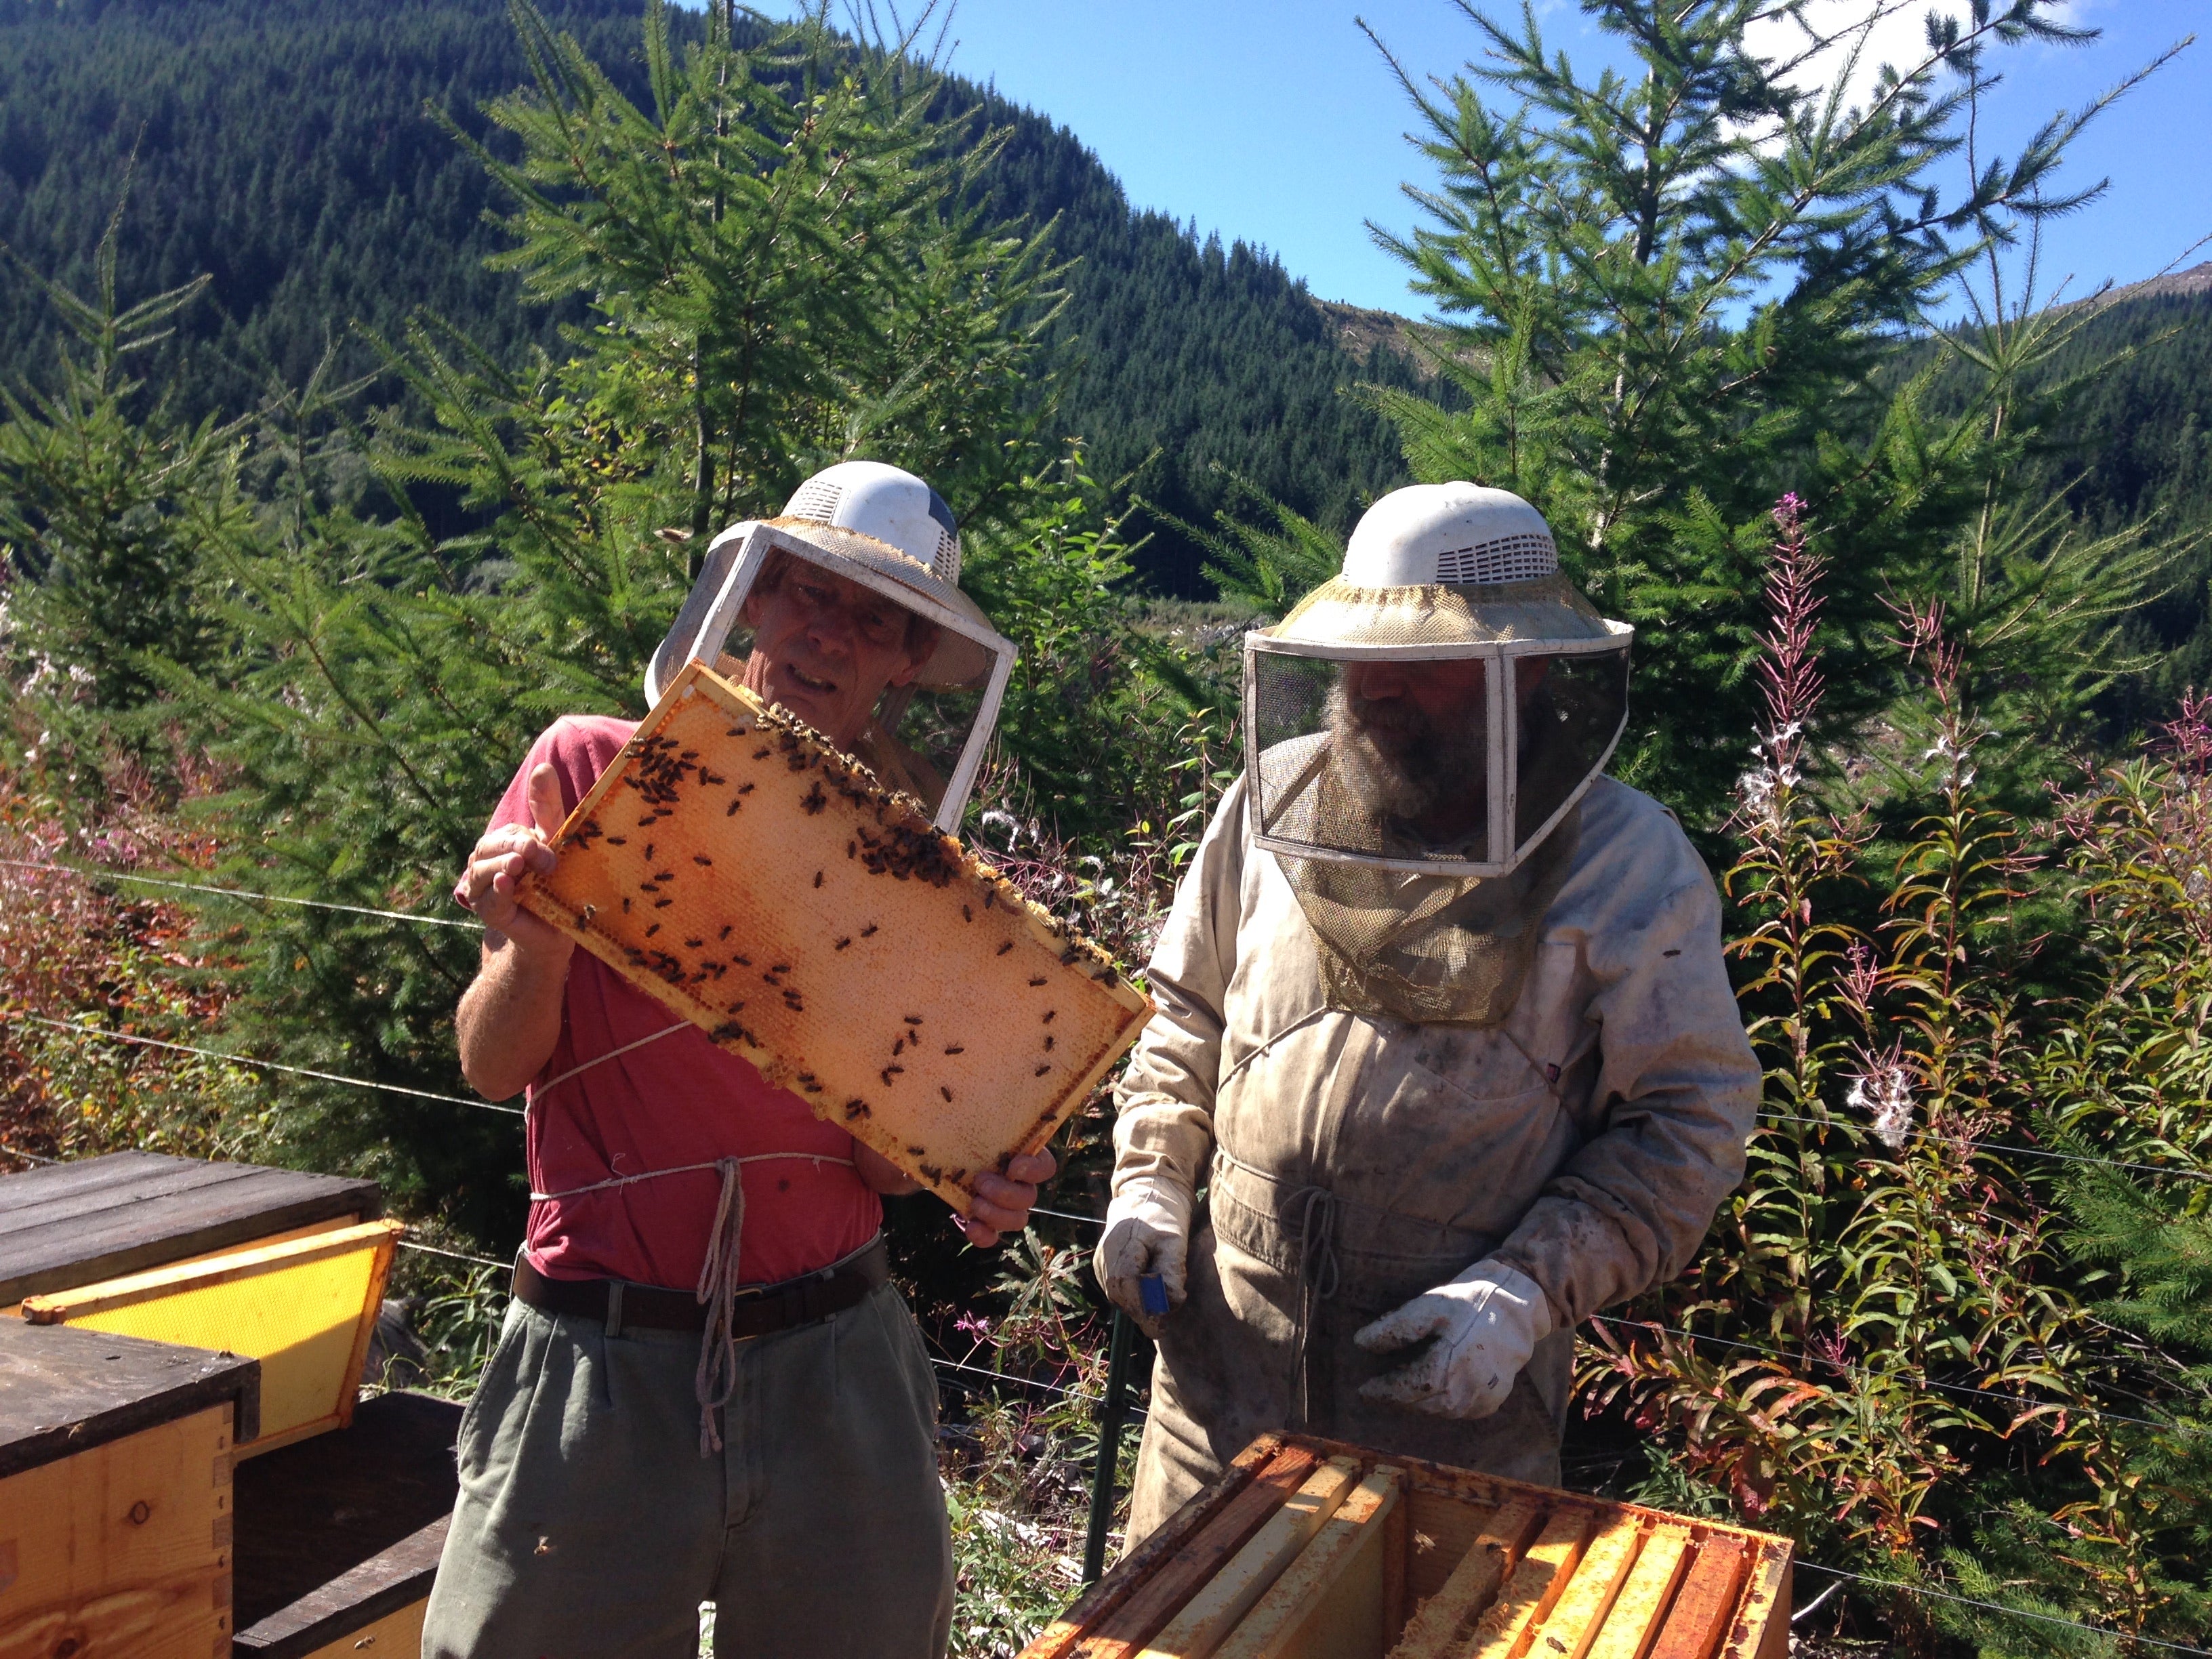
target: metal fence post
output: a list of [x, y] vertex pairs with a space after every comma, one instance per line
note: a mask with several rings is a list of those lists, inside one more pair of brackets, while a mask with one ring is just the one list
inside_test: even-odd
[[1115, 1498], [1119, 1447], [1127, 1412], [1127, 1376], [1133, 1345], [1134, 1326], [1127, 1315], [1116, 1307], [1112, 1320], [1105, 1389], [1097, 1413], [1097, 1446], [1084, 1562], [1083, 1583], [1093, 1583], [1103, 1574], [1107, 1538]]

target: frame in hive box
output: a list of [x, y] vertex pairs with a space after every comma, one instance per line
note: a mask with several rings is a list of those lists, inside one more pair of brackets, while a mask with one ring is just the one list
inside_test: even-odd
[[1788, 1650], [1792, 1545], [1783, 1538], [1474, 1474], [1304, 1435], [1264, 1435], [1024, 1650], [1021, 1659], [1783, 1659]]
[[556, 869], [524, 882], [521, 903], [782, 1087], [967, 1213], [975, 1176], [1045, 1145], [1134, 1038], [1151, 1007], [1097, 948], [1070, 932], [933, 825], [915, 801], [883, 791], [863, 767], [696, 660], [688, 665], [559, 831]]
[[301, 1236], [199, 1257], [124, 1277], [24, 1298], [21, 1316], [36, 1326], [62, 1325], [254, 1357], [261, 1361], [258, 1433], [240, 1433], [238, 1455], [248, 1457], [349, 1423], [368, 1343], [381, 1303], [401, 1224], [380, 1220], [307, 1232]]

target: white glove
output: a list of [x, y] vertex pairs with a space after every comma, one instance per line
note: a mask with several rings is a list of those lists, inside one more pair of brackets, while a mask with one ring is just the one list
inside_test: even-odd
[[1138, 1179], [1128, 1182], [1109, 1200], [1103, 1237], [1094, 1255], [1094, 1269], [1109, 1299], [1135, 1321], [1148, 1336], [1158, 1339], [1164, 1316], [1148, 1312], [1143, 1306], [1139, 1279], [1151, 1275], [1161, 1279], [1170, 1312], [1185, 1300], [1188, 1237], [1193, 1200], [1191, 1192], [1175, 1182]]
[[1353, 1340], [1369, 1353], [1391, 1352], [1432, 1335], [1437, 1340], [1427, 1352], [1407, 1366], [1369, 1380], [1359, 1389], [1360, 1396], [1449, 1418], [1473, 1419], [1486, 1417], [1502, 1406], [1537, 1343], [1554, 1329], [1546, 1293], [1525, 1274], [1496, 1259], [1485, 1259], [1443, 1285], [1427, 1291], [1357, 1331]]

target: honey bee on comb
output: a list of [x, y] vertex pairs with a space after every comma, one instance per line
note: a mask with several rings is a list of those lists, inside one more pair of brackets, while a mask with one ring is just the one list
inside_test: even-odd
[[[914, 797], [884, 789], [867, 767], [699, 662], [687, 664], [556, 839], [556, 869], [524, 883], [521, 902], [676, 1013], [966, 1213], [975, 1175], [1043, 1146], [1133, 1039], [1150, 1008], [1103, 954], [1029, 902], [927, 817]], [[1053, 1028], [1048, 1065], [1016, 1022], [991, 1016], [1047, 990]], [[777, 996], [731, 1002], [714, 988], [731, 966], [758, 973]], [[620, 821], [630, 806], [654, 819], [651, 844], [582, 829]], [[888, 1006], [902, 1035], [884, 1047], [855, 1013]], [[664, 935], [692, 954], [681, 960], [659, 949]], [[826, 868], [843, 854], [847, 877], [831, 884]], [[793, 787], [757, 788], [764, 777], [793, 777]]]

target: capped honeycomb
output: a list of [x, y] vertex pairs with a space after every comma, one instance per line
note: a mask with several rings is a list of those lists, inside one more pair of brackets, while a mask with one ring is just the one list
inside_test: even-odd
[[520, 902], [711, 1037], [967, 1214], [976, 1176], [1045, 1145], [1135, 1037], [1152, 1007], [1096, 946], [1063, 927], [932, 823], [918, 802], [883, 790], [866, 769], [816, 734], [696, 661], [687, 665], [558, 833], [555, 871], [524, 882]]

